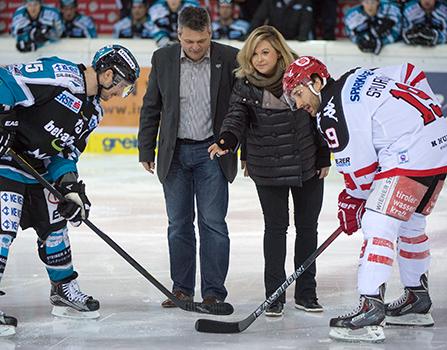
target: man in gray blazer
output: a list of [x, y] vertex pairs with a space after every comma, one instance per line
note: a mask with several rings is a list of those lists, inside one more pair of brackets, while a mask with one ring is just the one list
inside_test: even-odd
[[[147, 171], [154, 174], [156, 139], [159, 132], [157, 164], [157, 174], [163, 186], [169, 223], [168, 230], [171, 276], [173, 283], [173, 292], [179, 299], [192, 300], [194, 295], [196, 268], [196, 242], [194, 224], [196, 203], [200, 240], [201, 290], [204, 304], [223, 302], [228, 294], [224, 284], [228, 269], [229, 257], [229, 237], [225, 220], [228, 206], [228, 183], [234, 180], [237, 170], [237, 160], [235, 155], [210, 160], [206, 149], [215, 142], [227, 110], [234, 80], [233, 71], [236, 67], [237, 49], [211, 41], [211, 25], [208, 13], [204, 8], [186, 7], [178, 17], [178, 30], [179, 43], [155, 51], [152, 58], [152, 66], [147, 91], [143, 100], [138, 137], [139, 160]], [[162, 307], [175, 307], [169, 299], [162, 303]]]

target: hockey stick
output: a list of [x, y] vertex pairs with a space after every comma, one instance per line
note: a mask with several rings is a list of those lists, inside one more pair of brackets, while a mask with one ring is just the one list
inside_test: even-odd
[[283, 284], [250, 315], [246, 318], [238, 322], [228, 322], [205, 319], [198, 319], [195, 324], [195, 329], [200, 332], [211, 333], [240, 333], [249, 327], [273, 302], [316, 260], [316, 259], [340, 234], [343, 230], [339, 227], [322, 243], [314, 253], [307, 258], [304, 262], [293, 274], [289, 276]]
[[[133, 258], [108, 236], [87, 219], [82, 221], [102, 239], [141, 274], [167, 297], [174, 302], [175, 305], [183, 310], [207, 314], [222, 315], [227, 315], [232, 314], [234, 310], [231, 304], [225, 302], [208, 305], [196, 302], [180, 300], [157, 280]], [[44, 178], [25, 160], [10, 148], [6, 153], [14, 159], [24, 170], [32, 175], [37, 181], [60, 201], [66, 198], [52, 185]]]

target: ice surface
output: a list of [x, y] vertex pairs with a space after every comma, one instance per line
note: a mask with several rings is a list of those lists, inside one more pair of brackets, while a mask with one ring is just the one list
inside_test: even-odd
[[[79, 282], [82, 290], [91, 294], [101, 302], [101, 318], [97, 320], [70, 320], [56, 318], [50, 314], [49, 283], [45, 270], [37, 255], [35, 234], [32, 230], [21, 231], [13, 245], [5, 275], [0, 288], [8, 294], [0, 298], [0, 309], [20, 319], [15, 337], [0, 340], [0, 350], [27, 349], [197, 349], [281, 349], [343, 350], [390, 349], [447, 349], [447, 191], [443, 190], [426, 230], [431, 240], [432, 266], [429, 274], [435, 326], [431, 328], [385, 328], [386, 342], [378, 345], [341, 343], [328, 339], [328, 323], [330, 318], [348, 311], [357, 305], [356, 279], [357, 261], [362, 241], [361, 233], [340, 236], [318, 259], [318, 297], [326, 312], [312, 315], [293, 308], [293, 286], [288, 289], [284, 318], [271, 319], [262, 315], [243, 333], [230, 335], [202, 334], [194, 331], [195, 320], [204, 316], [176, 309], [162, 309], [159, 304], [166, 298], [94, 233], [84, 226], [69, 229], [75, 266], [80, 275]], [[170, 283], [166, 229], [167, 223], [162, 188], [156, 177], [144, 171], [133, 156], [102, 156], [84, 155], [80, 163], [80, 174], [87, 184], [87, 192], [92, 203], [91, 221], [108, 235], [170, 290]], [[231, 255], [227, 286], [229, 293], [228, 301], [236, 307], [232, 316], [214, 316], [209, 318], [239, 322], [256, 309], [264, 300], [262, 243], [263, 221], [255, 188], [251, 180], [239, 175], [230, 188], [230, 206], [228, 220], [231, 238]], [[336, 229], [336, 198], [342, 186], [342, 178], [333, 169], [325, 185], [325, 198], [319, 226], [320, 244]], [[385, 299], [390, 300], [400, 295], [401, 287], [395, 265]], [[289, 230], [288, 250], [293, 252], [294, 232], [293, 225]], [[287, 256], [287, 274], [293, 273], [293, 253]], [[195, 300], [201, 300], [198, 288]]]

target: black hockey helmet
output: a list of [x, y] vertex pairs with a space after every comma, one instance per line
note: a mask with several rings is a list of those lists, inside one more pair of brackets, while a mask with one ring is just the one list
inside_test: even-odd
[[138, 62], [130, 51], [126, 48], [120, 45], [115, 44], [106, 46], [97, 51], [92, 62], [92, 67], [98, 74], [110, 69], [115, 73], [114, 80], [114, 85], [116, 85], [123, 80], [127, 82], [131, 85], [131, 89], [126, 92], [126, 97], [133, 89], [134, 85], [140, 74], [140, 68]]

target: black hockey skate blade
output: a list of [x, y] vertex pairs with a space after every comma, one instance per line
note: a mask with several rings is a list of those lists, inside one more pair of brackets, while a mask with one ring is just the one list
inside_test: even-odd
[[224, 334], [229, 333], [240, 333], [239, 324], [238, 322], [224, 322], [206, 319], [198, 319], [195, 324], [195, 328], [198, 332], [209, 333], [220, 333]]

